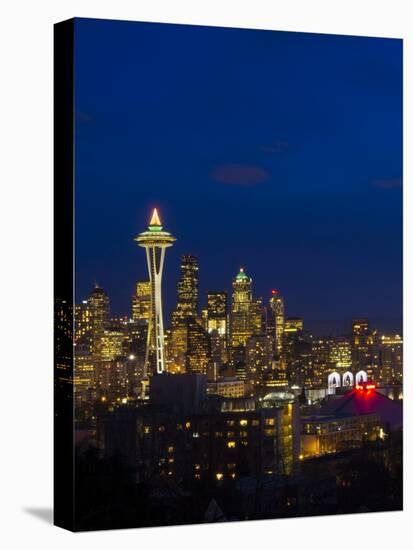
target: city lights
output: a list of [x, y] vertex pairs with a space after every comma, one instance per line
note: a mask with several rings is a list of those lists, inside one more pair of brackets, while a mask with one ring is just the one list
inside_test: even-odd
[[[153, 467], [159, 476], [177, 484], [183, 472], [189, 472], [193, 484], [212, 478], [218, 486], [224, 480], [242, 479], [243, 468], [250, 468], [253, 476], [289, 476], [305, 468], [310, 459], [339, 455], [344, 449], [362, 449], [365, 443], [387, 442], [389, 425], [380, 408], [380, 398], [399, 407], [402, 399], [402, 338], [396, 335], [378, 334], [365, 318], [353, 321], [351, 336], [316, 337], [307, 330], [301, 317], [286, 316], [285, 296], [273, 288], [266, 302], [256, 295], [252, 279], [242, 267], [232, 280], [232, 294], [224, 290], [207, 291], [203, 308], [199, 289], [200, 261], [190, 253], [181, 255], [180, 275], [176, 285], [176, 304], [164, 328], [161, 286], [165, 251], [176, 239], [163, 230], [158, 212], [154, 209], [148, 229], [135, 239], [146, 250], [149, 281], [136, 281], [131, 303], [132, 318], [111, 316], [108, 294], [97, 284], [88, 298], [75, 307], [76, 374], [75, 379], [76, 413], [80, 426], [89, 424], [94, 433], [99, 433], [103, 451], [124, 444], [131, 463], [138, 459], [149, 477]], [[67, 316], [63, 310], [59, 315], [61, 323]], [[400, 414], [395, 410], [396, 426]]]

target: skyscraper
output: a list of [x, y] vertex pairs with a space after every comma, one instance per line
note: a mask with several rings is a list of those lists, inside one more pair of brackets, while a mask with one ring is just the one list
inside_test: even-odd
[[164, 231], [156, 207], [153, 211], [151, 219], [147, 230], [139, 234], [135, 239], [140, 247], [145, 248], [151, 289], [151, 308], [148, 328], [146, 354], [145, 359], [145, 377], [147, 374], [147, 369], [148, 365], [151, 361], [151, 355], [155, 355], [154, 368], [155, 373], [162, 373], [165, 369], [164, 342], [164, 334], [162, 308], [162, 296], [161, 292], [162, 284], [162, 278], [166, 248], [172, 246], [176, 239], [169, 233]]
[[278, 290], [272, 290], [272, 295], [270, 299], [270, 306], [272, 313], [274, 321], [274, 331], [273, 333], [275, 345], [275, 350], [276, 354], [281, 355], [283, 350], [284, 319], [284, 301]]
[[222, 336], [226, 336], [228, 331], [228, 297], [226, 291], [220, 292], [207, 292], [207, 329], [209, 333], [215, 330]]
[[150, 281], [138, 281], [136, 284], [136, 288], [135, 293], [132, 300], [132, 320], [139, 322], [144, 322], [148, 323], [149, 321], [151, 306], [151, 285]]
[[379, 354], [380, 360], [379, 379], [381, 383], [387, 384], [397, 382], [400, 384], [403, 380], [403, 339], [400, 335], [394, 334], [389, 335], [382, 335], [379, 340]]
[[80, 341], [84, 344], [88, 344], [91, 352], [92, 344], [92, 315], [90, 306], [87, 300], [85, 300], [78, 304], [75, 305], [75, 336], [74, 340], [76, 344]]
[[232, 287], [232, 298], [230, 322], [230, 343], [232, 352], [240, 346], [246, 346], [249, 337], [255, 334], [260, 334], [264, 331], [263, 320], [263, 306], [261, 298], [253, 299], [252, 292], [252, 279], [246, 275], [242, 267], [240, 271], [233, 280]]
[[210, 360], [210, 343], [208, 334], [197, 320], [192, 317], [186, 321], [187, 325], [187, 348], [185, 356], [185, 366], [187, 372], [194, 373], [206, 374], [208, 364]]
[[100, 341], [109, 318], [110, 311], [109, 304], [109, 298], [102, 288], [96, 284], [95, 287], [90, 294], [87, 301], [89, 310], [90, 311], [92, 331], [92, 351], [95, 359], [99, 359], [100, 347]]
[[273, 337], [265, 334], [257, 334], [249, 338], [246, 349], [246, 358], [247, 376], [249, 380], [255, 383], [262, 381], [263, 376], [269, 373], [272, 368], [273, 346]]
[[286, 362], [287, 376], [288, 382], [292, 384], [296, 384], [300, 385], [309, 384], [311, 379], [311, 351], [312, 349], [310, 337], [304, 333], [303, 326], [303, 319], [295, 317], [285, 318], [283, 343]]
[[208, 292], [207, 297], [207, 314], [206, 327], [207, 331], [210, 336], [211, 348], [211, 355], [213, 361], [217, 367], [228, 361], [228, 297], [226, 291], [220, 292]]
[[352, 328], [352, 365], [356, 371], [361, 370], [370, 371], [373, 362], [373, 349], [374, 337], [370, 329], [370, 324], [368, 319], [364, 318], [353, 319]]
[[181, 261], [181, 275], [177, 287], [178, 300], [177, 301], [177, 310], [180, 316], [185, 318], [192, 317], [197, 317], [198, 313], [199, 301], [198, 278], [198, 271], [199, 269], [197, 257], [187, 254], [182, 256]]
[[330, 349], [330, 354], [329, 361], [331, 369], [340, 371], [343, 373], [352, 368], [351, 347], [351, 343], [347, 338], [341, 337], [337, 337], [331, 340]]
[[240, 345], [246, 346], [248, 338], [252, 335], [250, 318], [252, 299], [252, 279], [245, 273], [242, 267], [239, 272], [233, 280], [232, 287], [231, 323], [231, 348], [235, 348]]
[[198, 281], [198, 274], [199, 268], [197, 258], [189, 254], [181, 256], [181, 274], [177, 286], [177, 304], [175, 309], [172, 314], [171, 327], [171, 339], [170, 350], [172, 362], [175, 366], [182, 370], [185, 362], [185, 355], [188, 345], [188, 322], [198, 319], [199, 298]]

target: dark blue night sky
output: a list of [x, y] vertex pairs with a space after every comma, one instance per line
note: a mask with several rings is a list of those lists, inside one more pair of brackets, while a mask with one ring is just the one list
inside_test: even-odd
[[128, 314], [135, 281], [147, 277], [144, 253], [132, 239], [146, 227], [151, 208], [158, 205], [165, 228], [179, 239], [167, 252], [164, 287], [167, 318], [175, 304], [180, 254], [189, 252], [199, 257], [201, 297], [209, 290], [231, 289], [231, 280], [242, 265], [253, 280], [254, 295], [267, 299], [273, 287], [283, 292], [287, 316], [303, 316], [306, 327], [318, 333], [331, 334], [348, 331], [353, 316], [366, 316], [381, 330], [402, 330], [402, 44], [399, 40], [77, 19], [75, 65], [76, 135], [76, 299], [85, 299], [96, 281], [109, 293], [113, 314]]

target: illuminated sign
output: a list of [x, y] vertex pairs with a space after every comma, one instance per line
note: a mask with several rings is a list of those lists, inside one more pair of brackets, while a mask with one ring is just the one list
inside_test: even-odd
[[370, 383], [358, 384], [355, 387], [356, 390], [360, 392], [369, 391], [374, 389], [378, 386], [374, 383], [368, 382]]

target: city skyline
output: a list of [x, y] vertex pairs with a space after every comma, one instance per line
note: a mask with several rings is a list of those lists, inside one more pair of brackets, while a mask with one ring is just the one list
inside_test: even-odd
[[[375, 325], [374, 320], [367, 314], [356, 314], [346, 319], [341, 319], [341, 328], [337, 327], [326, 332], [312, 330], [312, 322], [311, 318], [306, 318], [298, 311], [288, 311], [288, 297], [287, 299], [287, 306], [286, 317], [289, 318], [299, 317], [304, 319], [306, 331], [313, 333], [314, 336], [335, 336], [347, 334], [351, 333], [351, 324], [354, 319], [361, 318], [367, 318], [373, 321], [373, 325], [379, 330], [402, 334], [402, 327], [399, 328], [391, 325], [384, 327]], [[231, 282], [238, 272], [245, 272], [252, 281], [254, 296], [262, 299], [264, 305], [268, 306], [275, 293], [285, 296], [281, 289], [274, 286], [269, 289], [267, 295], [259, 295], [257, 291], [254, 287], [254, 279], [249, 270], [242, 266], [240, 266], [233, 275], [230, 281], [218, 288], [210, 288], [202, 279], [202, 268], [201, 270], [200, 285], [201, 289], [199, 302], [201, 311], [207, 304], [207, 294], [213, 292], [226, 292], [230, 297], [231, 291]], [[128, 304], [125, 312], [113, 307], [110, 293], [106, 287], [100, 281], [98, 277], [95, 277], [94, 283], [84, 295], [79, 297], [79, 292], [76, 292], [77, 296], [76, 304], [84, 301], [93, 288], [100, 287], [106, 292], [110, 300], [112, 316], [125, 317], [132, 318], [133, 301], [134, 292], [131, 292], [128, 296]], [[177, 296], [176, 287], [178, 283], [179, 271], [174, 275], [174, 286], [172, 290], [172, 295], [165, 294], [162, 300], [168, 302], [168, 308], [163, 307], [164, 326], [170, 327], [173, 312], [177, 302]], [[142, 277], [135, 279], [132, 290], [134, 291], [138, 282], [143, 283], [149, 281], [147, 265], [146, 272], [142, 270], [142, 262], [138, 261], [138, 269]], [[158, 216], [159, 207], [155, 207], [150, 210], [150, 217], [151, 221], [156, 216], [156, 223], [161, 223]], [[182, 257], [189, 254], [184, 252], [178, 257], [178, 262], [181, 262]], [[161, 285], [171, 288], [171, 283], [166, 281]], [[328, 320], [325, 321], [327, 327]]]
[[173, 525], [399, 510], [403, 509], [403, 379], [404, 338], [402, 330], [402, 40], [85, 19], [75, 19], [58, 24], [55, 37], [62, 42], [55, 65], [61, 73], [60, 101], [65, 123], [57, 122], [56, 160], [55, 194], [67, 201], [55, 218], [55, 404], [55, 436], [66, 435], [61, 472], [65, 515], [55, 523], [77, 530]]
[[105, 21], [75, 20], [76, 54], [75, 142], [76, 146], [76, 228], [76, 280], [79, 298], [87, 293], [95, 279], [108, 291], [114, 312], [126, 312], [136, 279], [145, 278], [145, 264], [136, 272], [136, 255], [131, 239], [150, 209], [158, 205], [178, 241], [166, 264], [165, 311], [173, 311], [180, 255], [190, 253], [200, 258], [200, 290], [203, 297], [208, 289], [227, 287], [241, 265], [252, 275], [257, 295], [265, 298], [274, 286], [288, 296], [288, 313], [305, 317], [315, 332], [344, 331], [346, 319], [366, 315], [385, 330], [401, 330], [402, 290], [402, 62], [400, 41], [387, 39]]

